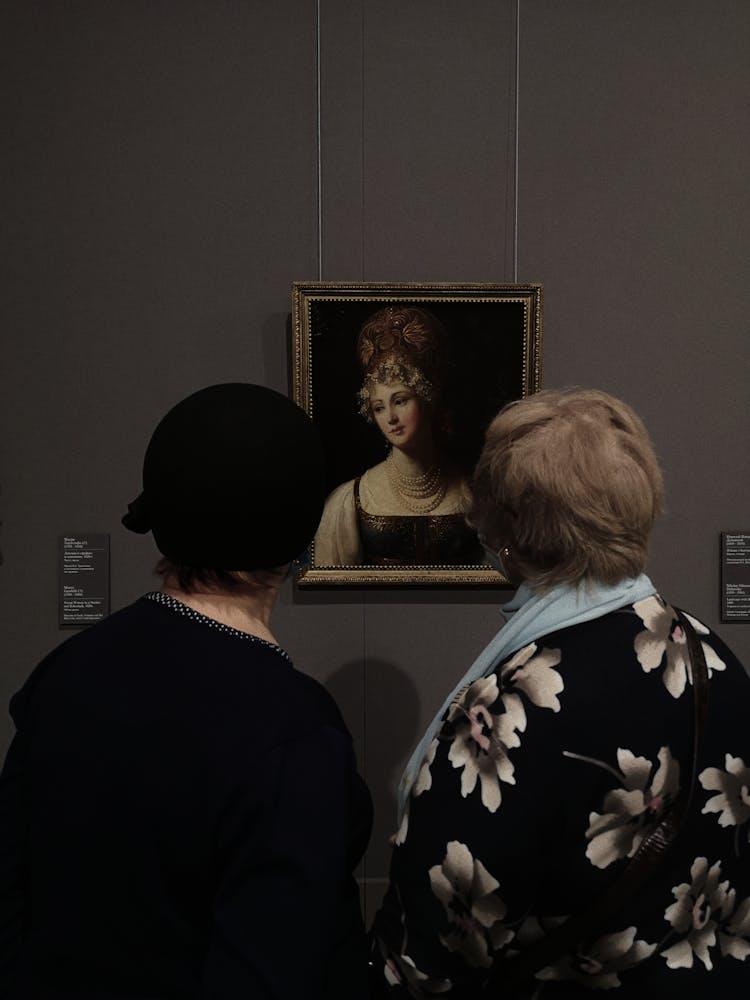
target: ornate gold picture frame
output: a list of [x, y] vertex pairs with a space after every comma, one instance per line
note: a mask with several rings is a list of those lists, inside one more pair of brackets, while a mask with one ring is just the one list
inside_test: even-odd
[[483, 551], [464, 517], [471, 504], [468, 485], [489, 421], [507, 402], [530, 395], [541, 388], [542, 286], [536, 283], [400, 283], [294, 282], [292, 288], [292, 326], [293, 398], [318, 424], [324, 444], [329, 495], [308, 566], [296, 575], [299, 585], [357, 586], [368, 585], [500, 585], [504, 579], [484, 561]]

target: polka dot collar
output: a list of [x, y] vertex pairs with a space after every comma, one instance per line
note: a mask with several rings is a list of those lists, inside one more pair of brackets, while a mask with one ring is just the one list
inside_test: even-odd
[[286, 651], [279, 646], [262, 638], [242, 631], [226, 625], [200, 613], [167, 594], [157, 591], [153, 591], [144, 595], [145, 599], [153, 601], [191, 620], [235, 637], [262, 645], [277, 652], [290, 662], [290, 658]]

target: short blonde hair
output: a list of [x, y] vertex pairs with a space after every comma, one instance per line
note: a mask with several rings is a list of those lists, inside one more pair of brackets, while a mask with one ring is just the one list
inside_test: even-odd
[[602, 391], [570, 389], [558, 391], [548, 390], [506, 406], [491, 423], [474, 476], [474, 501], [472, 520], [494, 546], [509, 545], [511, 560], [522, 576], [541, 591], [559, 583], [589, 579], [609, 585], [640, 574], [646, 563], [650, 532], [663, 504], [663, 480], [653, 446], [643, 422], [628, 405]]

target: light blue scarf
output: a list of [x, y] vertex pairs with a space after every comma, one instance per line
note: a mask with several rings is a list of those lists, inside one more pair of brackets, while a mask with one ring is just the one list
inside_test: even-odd
[[408, 762], [399, 786], [399, 825], [410, 793], [428, 749], [440, 726], [442, 718], [458, 691], [480, 678], [487, 676], [505, 659], [534, 640], [560, 629], [601, 617], [609, 612], [632, 604], [656, 593], [654, 586], [648, 577], [642, 574], [636, 578], [626, 580], [612, 586], [582, 581], [577, 585], [561, 584], [542, 594], [537, 594], [526, 584], [521, 585], [511, 601], [501, 609], [510, 618], [480, 654], [443, 703]]

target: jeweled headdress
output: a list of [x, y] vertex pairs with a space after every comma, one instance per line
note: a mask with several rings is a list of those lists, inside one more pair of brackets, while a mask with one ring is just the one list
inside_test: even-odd
[[418, 395], [429, 402], [434, 403], [438, 394], [445, 341], [445, 332], [439, 320], [427, 310], [409, 306], [390, 306], [378, 311], [365, 322], [359, 332], [356, 349], [364, 377], [359, 394], [359, 409], [362, 416], [371, 421], [370, 400], [371, 386], [376, 383], [402, 382], [407, 385]]

